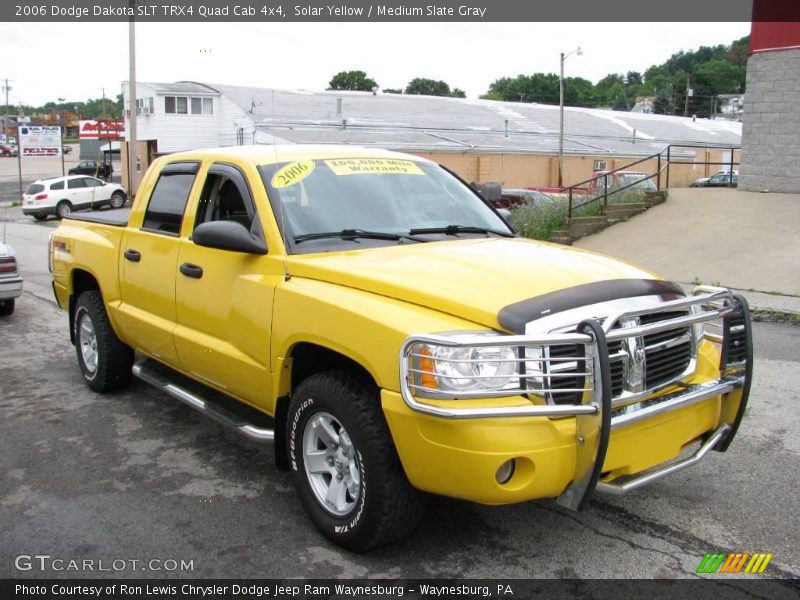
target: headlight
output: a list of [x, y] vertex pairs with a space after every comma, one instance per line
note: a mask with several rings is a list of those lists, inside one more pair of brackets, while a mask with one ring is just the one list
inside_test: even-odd
[[[410, 354], [411, 371], [418, 385], [432, 392], [474, 392], [499, 391], [507, 388], [514, 389], [519, 388], [520, 366], [518, 348], [510, 346], [475, 346], [467, 344], [452, 346], [425, 343], [414, 344]], [[453, 338], [476, 337], [475, 333], [467, 334], [451, 334]], [[493, 333], [484, 333], [476, 335], [501, 337]]]

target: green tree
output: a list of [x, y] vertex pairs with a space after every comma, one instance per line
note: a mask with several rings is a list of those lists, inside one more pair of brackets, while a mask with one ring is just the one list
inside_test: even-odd
[[595, 87], [594, 93], [595, 97], [595, 106], [608, 107], [612, 106], [616, 95], [624, 85], [624, 77], [620, 74], [609, 74], [598, 82]]
[[730, 49], [727, 59], [730, 63], [740, 67], [746, 67], [749, 54], [750, 40], [750, 36], [746, 36], [733, 42]]
[[414, 78], [408, 84], [405, 89], [406, 94], [426, 95], [435, 96], [441, 96], [466, 97], [466, 94], [462, 90], [455, 88], [451, 91], [450, 87], [446, 82], [439, 80], [435, 80], [424, 78]]
[[616, 111], [630, 111], [631, 106], [623, 86], [617, 84], [612, 87], [613, 100], [612, 105], [612, 109]]
[[671, 98], [666, 88], [660, 88], [656, 94], [654, 105], [654, 112], [657, 114], [673, 114], [673, 108], [671, 104]]
[[375, 80], [368, 77], [365, 71], [355, 70], [349, 71], [342, 71], [333, 76], [329, 83], [329, 90], [346, 90], [369, 91], [378, 86]]

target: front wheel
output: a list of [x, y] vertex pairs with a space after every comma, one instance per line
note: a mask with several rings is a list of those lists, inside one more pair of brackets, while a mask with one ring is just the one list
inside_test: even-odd
[[124, 194], [118, 191], [113, 193], [110, 199], [110, 204], [111, 208], [116, 209], [121, 208], [124, 204], [126, 199]]
[[64, 201], [59, 202], [56, 208], [56, 215], [58, 219], [62, 219], [67, 217], [71, 214], [72, 210], [72, 204], [68, 201], [64, 200]]
[[293, 394], [287, 417], [287, 448], [293, 482], [307, 514], [315, 525], [324, 535], [348, 549], [361, 551], [393, 541], [408, 533], [416, 526], [424, 511], [424, 496], [410, 485], [402, 468], [381, 410], [377, 389], [354, 379], [343, 373], [331, 371], [313, 375], [301, 383]]
[[74, 336], [78, 361], [84, 378], [89, 387], [98, 392], [104, 393], [120, 389], [128, 384], [132, 375], [131, 371], [134, 360], [134, 351], [118, 339], [110, 324], [100, 292], [96, 290], [81, 293], [76, 304], [74, 319]]

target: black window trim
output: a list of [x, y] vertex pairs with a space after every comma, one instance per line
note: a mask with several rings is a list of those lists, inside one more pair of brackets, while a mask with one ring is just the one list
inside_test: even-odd
[[[215, 162], [210, 165], [205, 175], [206, 179], [203, 183], [203, 189], [205, 187], [208, 177], [212, 175], [223, 176], [234, 182], [242, 197], [248, 216], [251, 220], [250, 235], [264, 243], [265, 247], [267, 246], [266, 239], [260, 220], [260, 215], [256, 208], [254, 199], [248, 178], [237, 165], [225, 162]], [[197, 212], [194, 216], [194, 220], [192, 231], [199, 225]]]
[[[191, 191], [196, 182], [196, 176], [200, 167], [200, 161], [177, 161], [175, 162], [166, 164], [159, 173], [158, 179], [153, 187], [147, 200], [142, 226], [140, 228], [141, 231], [172, 237], [179, 238], [181, 229], [185, 215], [185, 209], [191, 195]], [[162, 176], [167, 175], [177, 175], [182, 174], [194, 175], [195, 177], [189, 190], [189, 195], [186, 202], [177, 233], [144, 226], [152, 199], [153, 192], [155, 191]], [[160, 214], [154, 211], [152, 214]]]

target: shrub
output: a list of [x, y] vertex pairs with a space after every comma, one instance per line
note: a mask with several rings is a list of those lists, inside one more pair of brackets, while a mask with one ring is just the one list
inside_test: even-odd
[[[511, 223], [517, 233], [523, 237], [546, 241], [550, 241], [554, 231], [565, 228], [568, 216], [568, 198], [556, 198], [550, 203], [528, 203], [511, 208]], [[573, 217], [582, 217], [597, 216], [601, 214], [601, 203], [593, 203], [573, 211]]]

